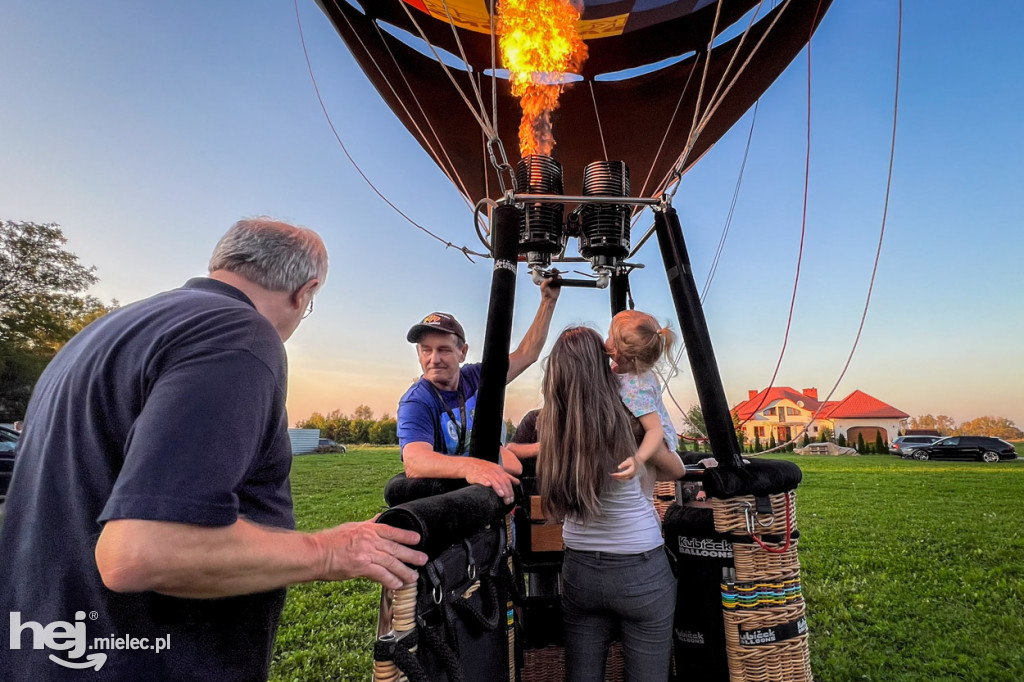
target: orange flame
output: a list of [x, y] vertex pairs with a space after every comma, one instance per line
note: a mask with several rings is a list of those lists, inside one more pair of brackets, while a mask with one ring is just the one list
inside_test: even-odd
[[499, 7], [499, 45], [504, 66], [508, 69], [512, 93], [519, 97], [523, 114], [519, 129], [520, 155], [537, 154], [550, 155], [555, 143], [551, 128], [550, 113], [558, 108], [558, 99], [564, 85], [563, 74], [570, 73], [577, 74], [587, 56], [587, 47], [576, 31], [581, 12], [567, 0], [501, 0]]

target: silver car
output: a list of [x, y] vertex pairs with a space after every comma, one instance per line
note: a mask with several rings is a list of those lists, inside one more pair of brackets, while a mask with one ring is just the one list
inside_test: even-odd
[[903, 457], [909, 457], [914, 448], [927, 446], [939, 440], [941, 436], [933, 436], [912, 435], [908, 436], [900, 436], [893, 440], [889, 447], [889, 453]]

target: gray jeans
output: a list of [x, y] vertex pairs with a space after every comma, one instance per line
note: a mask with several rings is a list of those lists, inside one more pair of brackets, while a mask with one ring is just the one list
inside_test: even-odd
[[671, 637], [677, 587], [663, 546], [640, 554], [614, 554], [603, 552], [588, 552], [566, 549], [562, 569], [563, 588], [562, 603], [565, 634], [565, 655], [566, 679], [571, 682], [599, 682], [604, 680], [606, 655], [613, 636], [617, 633], [621, 636], [627, 682], [660, 682], [668, 679], [672, 641]]

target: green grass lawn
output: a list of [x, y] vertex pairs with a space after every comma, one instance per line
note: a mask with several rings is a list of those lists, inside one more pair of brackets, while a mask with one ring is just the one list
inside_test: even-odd
[[[863, 680], [935, 680], [1024, 681], [1024, 531], [1018, 518], [1024, 493], [1024, 460], [995, 464], [902, 460], [887, 454], [856, 457], [788, 457], [805, 471], [797, 496], [800, 554], [810, 630], [812, 662], [816, 679], [823, 682]], [[271, 676], [273, 680], [369, 680], [379, 588], [366, 580], [335, 584], [304, 585], [291, 588], [277, 640]], [[401, 469], [396, 448], [353, 449], [347, 454], [296, 457], [293, 471], [293, 488], [298, 526], [307, 530], [368, 518], [381, 509], [383, 484]], [[1024, 456], [1024, 443], [1016, 446]]]

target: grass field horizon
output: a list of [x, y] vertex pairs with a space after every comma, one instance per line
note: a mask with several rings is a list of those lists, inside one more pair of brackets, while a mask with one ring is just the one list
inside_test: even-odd
[[[1024, 680], [1024, 532], [1015, 517], [1024, 487], [1024, 459], [996, 464], [902, 460], [887, 454], [853, 457], [775, 456], [798, 463], [805, 475], [796, 495], [802, 577], [807, 606], [814, 679], [829, 682], [861, 680]], [[367, 580], [340, 583], [315, 583], [291, 587], [275, 646], [271, 680], [369, 680], [380, 588]], [[383, 507], [383, 484], [401, 469], [397, 448], [353, 448], [346, 454], [303, 456], [295, 459], [292, 481], [298, 527], [307, 531], [371, 517]]]

